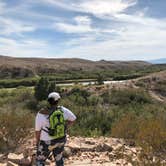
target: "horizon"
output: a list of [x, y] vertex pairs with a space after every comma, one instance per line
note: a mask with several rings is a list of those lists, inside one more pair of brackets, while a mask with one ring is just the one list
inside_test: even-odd
[[92, 60], [83, 58], [73, 57], [73, 58], [71, 57], [67, 58], [63, 57], [65, 58], [51, 57], [23, 57], [19, 56], [21, 57], [16, 56], [12, 56], [0, 55], [0, 57], [12, 58], [27, 59], [32, 59], [30, 58], [35, 59], [49, 59], [47, 60], [51, 59], [55, 60], [53, 59], [77, 59], [91, 61], [97, 62], [102, 61], [110, 61], [115, 62], [113, 61], [117, 62], [115, 61], [119, 62], [117, 61], [122, 62], [133, 62], [131, 61], [135, 62], [139, 62], [140, 61], [149, 63], [153, 63], [154, 60], [154, 62], [157, 61], [164, 60], [164, 65], [166, 62], [165, 63], [166, 59], [166, 58], [155, 59], [143, 60], [138, 60], [140, 59], [134, 60], [105, 60], [107, 59]]
[[36, 2], [32, 0], [27, 1], [19, 0], [13, 0], [12, 2], [9, 0], [0, 0], [0, 54], [5, 56], [23, 58], [45, 58], [49, 59], [56, 58], [76, 58], [97, 61], [103, 60], [110, 61], [151, 61], [166, 58], [165, 54], [166, 50], [165, 37], [166, 39], [166, 13], [164, 12], [166, 9], [166, 0], [105, 0], [80, 0], [76, 1], [72, 0], [40, 0]]

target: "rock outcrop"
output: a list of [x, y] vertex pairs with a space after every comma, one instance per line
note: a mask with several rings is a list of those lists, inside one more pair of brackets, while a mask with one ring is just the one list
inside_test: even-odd
[[[129, 142], [124, 141], [123, 139], [109, 138], [102, 137], [98, 138], [90, 138], [74, 137], [70, 137], [67, 142], [65, 148], [64, 154], [65, 160], [65, 165], [68, 166], [80, 165], [81, 166], [101, 166], [99, 165], [106, 166], [118, 166], [116, 165], [124, 166], [128, 166], [137, 165], [141, 164], [140, 158], [141, 154], [141, 149], [140, 147], [136, 147], [132, 144]], [[3, 154], [0, 155], [0, 165], [3, 166], [14, 166], [19, 164], [20, 162], [24, 166], [28, 166], [28, 163], [32, 165], [35, 165], [35, 159], [33, 141], [32, 139], [27, 142], [27, 143], [23, 145], [13, 153], [9, 153], [7, 158], [7, 155]], [[50, 160], [47, 161], [47, 165], [50, 166], [55, 164], [53, 164], [53, 160], [50, 156]], [[166, 165], [166, 159], [163, 159], [162, 163]], [[155, 158], [151, 159], [155, 161]]]

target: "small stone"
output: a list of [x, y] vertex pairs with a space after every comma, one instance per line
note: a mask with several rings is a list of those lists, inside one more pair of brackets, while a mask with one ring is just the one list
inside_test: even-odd
[[72, 152], [70, 147], [65, 147], [64, 150], [63, 155], [66, 159], [67, 158], [72, 155]]

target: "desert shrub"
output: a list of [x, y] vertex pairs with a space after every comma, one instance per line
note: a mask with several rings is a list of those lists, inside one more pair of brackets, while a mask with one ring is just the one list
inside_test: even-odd
[[12, 148], [14, 148], [21, 143], [22, 139], [23, 139], [27, 136], [29, 129], [33, 127], [33, 125], [34, 115], [27, 109], [27, 105], [30, 101], [34, 99], [33, 92], [34, 91], [30, 88], [25, 88], [21, 87], [23, 88], [11, 89], [2, 89], [0, 92], [0, 102], [1, 106], [0, 111], [0, 150], [9, 150]]
[[104, 92], [101, 96], [103, 100], [103, 104], [110, 104], [111, 99], [110, 96], [110, 92], [108, 91], [106, 92]]
[[0, 92], [0, 104], [2, 108], [5, 105], [25, 105], [27, 101], [33, 99], [34, 97], [33, 93], [33, 89], [29, 88], [28, 88], [22, 87], [24, 88], [10, 89], [11, 90], [6, 89], [2, 89]]
[[74, 88], [68, 93], [67, 97], [68, 96], [71, 101], [78, 105], [87, 105], [88, 103], [88, 98], [90, 95], [90, 93], [86, 90], [79, 88]]
[[163, 96], [166, 97], [166, 81], [158, 81], [160, 82], [156, 83], [154, 90]]
[[8, 107], [8, 108], [1, 110], [0, 115], [0, 141], [1, 139], [0, 147], [0, 151], [7, 150], [9, 150], [17, 147], [23, 140], [27, 135], [29, 130], [29, 129], [33, 127], [34, 116], [27, 111], [25, 110], [12, 110], [12, 108]]
[[142, 80], [140, 80], [136, 82], [135, 85], [139, 87], [146, 88], [147, 88], [147, 84]]
[[[165, 115], [166, 113], [164, 109], [159, 108], [157, 109], [158, 106], [145, 106], [143, 110], [144, 110], [145, 113], [140, 114], [139, 116], [134, 113], [130, 113], [128, 112], [124, 114], [113, 123], [112, 128], [112, 136], [122, 138], [128, 139], [132, 139], [136, 141], [138, 145], [139, 145], [147, 152], [151, 151], [152, 152], [159, 152], [164, 151], [165, 148], [166, 150], [166, 139], [165, 141], [166, 135], [166, 119]], [[151, 109], [155, 109], [155, 113], [153, 110]]]
[[122, 75], [114, 76], [113, 80], [124, 80], [133, 79], [143, 76], [142, 74], [132, 74], [132, 73], [128, 75]]
[[111, 95], [107, 94], [107, 99], [110, 104], [118, 105], [122, 105], [137, 104], [142, 104], [151, 103], [152, 101], [151, 97], [149, 95], [146, 91], [142, 90], [129, 89], [125, 89], [119, 90], [113, 89], [110, 94]]
[[[76, 114], [77, 118], [77, 120], [70, 130], [70, 134], [72, 135], [89, 136], [94, 136], [109, 135], [111, 132], [112, 115], [110, 111], [105, 111], [105, 109], [98, 105], [93, 105], [94, 103], [89, 104], [91, 103], [84, 105], [86, 104], [80, 104], [80, 101], [73, 99], [69, 98], [74, 96], [73, 94], [71, 95], [66, 97], [62, 99], [60, 104], [65, 106], [70, 109]], [[89, 99], [91, 96], [88, 98], [88, 102], [92, 99]]]
[[48, 104], [47, 100], [42, 100], [44, 101], [39, 101], [37, 104], [36, 108], [39, 112], [40, 109], [46, 108], [46, 110], [49, 106], [49, 102]]
[[88, 104], [95, 107], [98, 107], [98, 105], [103, 103], [103, 99], [99, 96], [91, 95], [88, 99]]
[[110, 114], [109, 116], [109, 112], [104, 112], [103, 110], [97, 109], [94, 110], [93, 108], [89, 107], [87, 108], [81, 108], [77, 111], [79, 111], [78, 115], [76, 112], [77, 118], [77, 123], [72, 127], [70, 132], [71, 132], [72, 135], [90, 136], [94, 136], [109, 135], [111, 134], [111, 122], [112, 120]]
[[130, 139], [135, 139], [136, 137], [136, 135], [138, 131], [138, 121], [136, 115], [132, 113], [128, 113], [124, 115], [121, 118], [113, 124], [112, 129], [112, 136], [121, 138]]
[[147, 119], [141, 121], [139, 124], [139, 132], [137, 134], [136, 138], [138, 142], [142, 147], [148, 151], [152, 150], [154, 152], [160, 152], [165, 150], [166, 148], [166, 121], [162, 118], [159, 119], [155, 117]]

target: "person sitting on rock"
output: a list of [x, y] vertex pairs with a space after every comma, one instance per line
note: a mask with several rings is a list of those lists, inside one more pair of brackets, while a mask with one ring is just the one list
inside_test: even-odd
[[39, 166], [44, 166], [45, 164], [46, 159], [48, 159], [51, 152], [52, 152], [57, 166], [62, 166], [64, 165], [63, 156], [62, 154], [64, 150], [64, 146], [66, 142], [66, 130], [67, 126], [72, 124], [76, 119], [76, 116], [68, 109], [62, 106], [58, 106], [59, 101], [61, 97], [60, 97], [59, 93], [55, 92], [53, 92], [48, 95], [48, 102], [50, 106], [46, 109], [43, 109], [37, 113], [35, 123], [36, 142], [37, 146], [36, 165]]

